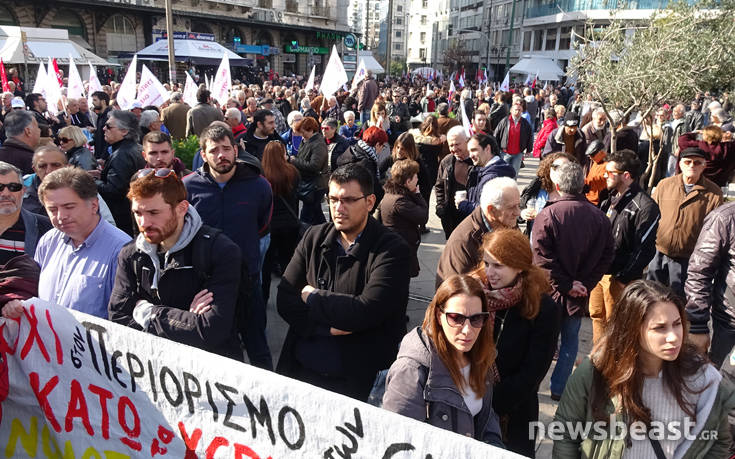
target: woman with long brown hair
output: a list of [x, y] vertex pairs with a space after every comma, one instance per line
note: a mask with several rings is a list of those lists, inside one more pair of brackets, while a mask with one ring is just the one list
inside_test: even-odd
[[[728, 424], [728, 414], [735, 405], [735, 392], [729, 384], [723, 383], [721, 375], [686, 339], [689, 327], [686, 319], [684, 303], [670, 288], [654, 281], [638, 280], [628, 285], [614, 309], [602, 336], [589, 357], [584, 360], [569, 378], [554, 419], [570, 426], [598, 423], [607, 435], [570, 435], [569, 431], [563, 432], [563, 438], [554, 442], [553, 458], [632, 458], [647, 457], [728, 458], [731, 436]], [[610, 426], [611, 421], [622, 424], [629, 433], [640, 432], [640, 436], [610, 436], [610, 429], [620, 432], [619, 426]]]
[[497, 350], [493, 408], [500, 418], [503, 434], [503, 441], [507, 449], [528, 457], [535, 457], [535, 440], [529, 437], [529, 423], [538, 421], [538, 388], [550, 366], [556, 346], [560, 321], [558, 307], [547, 294], [551, 289], [547, 273], [533, 263], [533, 257], [529, 241], [521, 232], [515, 229], [497, 229], [486, 235], [482, 247], [482, 261], [479, 266], [471, 275], [480, 281], [484, 288], [494, 329], [494, 343]]
[[427, 168], [430, 180], [432, 184], [436, 182], [439, 165], [439, 156], [442, 151], [442, 145], [446, 139], [445, 135], [439, 135], [439, 128], [437, 118], [431, 114], [423, 121], [418, 129], [411, 131], [418, 149], [419, 154]]
[[270, 141], [265, 147], [263, 154], [262, 166], [264, 175], [271, 185], [273, 196], [273, 211], [270, 226], [271, 242], [265, 256], [262, 271], [262, 284], [265, 301], [268, 302], [272, 273], [279, 274], [287, 267], [299, 241], [299, 231], [300, 223], [298, 217], [299, 202], [296, 192], [300, 177], [299, 173], [296, 167], [286, 161], [286, 149], [281, 141]]
[[388, 372], [382, 408], [485, 442], [502, 447], [497, 416], [492, 407], [493, 390], [491, 369], [495, 356], [492, 328], [488, 322], [489, 310], [482, 287], [478, 281], [468, 275], [454, 275], [445, 280], [438, 289], [426, 312], [423, 324], [410, 332], [404, 337], [396, 360]]

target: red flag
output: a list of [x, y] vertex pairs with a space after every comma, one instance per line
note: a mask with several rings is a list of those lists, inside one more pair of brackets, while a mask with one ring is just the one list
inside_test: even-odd
[[63, 79], [58, 66], [56, 58], [53, 58], [52, 62], [55, 73], [60, 87], [64, 87], [63, 80]]
[[8, 92], [9, 90], [8, 82], [4, 65], [4, 64], [1, 58], [0, 61], [0, 77], [2, 84], [2, 91], [4, 92]]

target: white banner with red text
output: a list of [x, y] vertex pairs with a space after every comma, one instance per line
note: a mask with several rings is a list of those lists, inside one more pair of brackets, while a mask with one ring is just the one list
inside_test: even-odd
[[491, 457], [520, 457], [484, 444], [258, 368], [38, 300], [27, 300], [20, 320], [0, 319], [0, 349], [3, 363], [0, 378], [0, 453], [15, 458], [202, 458], [386, 458], [407, 459]]

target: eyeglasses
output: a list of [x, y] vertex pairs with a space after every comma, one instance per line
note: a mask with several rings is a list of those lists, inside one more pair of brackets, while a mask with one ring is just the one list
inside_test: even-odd
[[468, 316], [458, 313], [448, 312], [442, 311], [447, 319], [448, 324], [452, 327], [457, 328], [463, 328], [467, 320], [469, 320], [470, 324], [473, 328], [482, 328], [486, 322], [489, 316], [489, 312], [484, 312]]
[[23, 188], [23, 184], [15, 182], [11, 182], [11, 183], [4, 184], [0, 183], [0, 192], [5, 191], [3, 190], [7, 187], [9, 191], [14, 192], [18, 192], [22, 190]]
[[703, 160], [698, 160], [682, 159], [681, 161], [683, 165], [690, 166], [701, 166], [703, 165], [707, 162]]
[[135, 174], [135, 180], [153, 174], [159, 178], [166, 178], [172, 175], [176, 174], [174, 170], [167, 168], [153, 169], [155, 168], [143, 168], [139, 172]]
[[72, 141], [73, 139], [62, 137], [60, 137], [59, 140], [60, 143], [64, 143]]
[[625, 171], [613, 170], [607, 170], [603, 173], [603, 177], [607, 178], [608, 177], [611, 175], [621, 175], [625, 173]]
[[351, 205], [368, 196], [364, 195], [359, 197], [347, 197], [339, 198], [331, 196], [328, 196], [328, 201], [331, 206], [336, 206], [338, 202], [343, 205]]

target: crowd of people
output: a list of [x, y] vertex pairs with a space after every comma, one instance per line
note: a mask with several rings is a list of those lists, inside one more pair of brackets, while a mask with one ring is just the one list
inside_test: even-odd
[[[554, 457], [725, 457], [733, 445], [727, 416], [735, 407], [735, 353], [735, 245], [735, 205], [723, 201], [735, 168], [729, 95], [700, 94], [688, 104], [668, 100], [653, 113], [632, 118], [593, 100], [571, 84], [539, 88], [517, 86], [506, 92], [476, 85], [451, 94], [448, 82], [388, 78], [378, 83], [371, 73], [352, 92], [344, 88], [329, 97], [277, 78], [257, 84], [236, 84], [222, 107], [202, 84], [193, 107], [184, 102], [179, 84], [163, 106], [118, 108], [115, 82], [81, 100], [63, 98], [51, 112], [42, 94], [2, 93], [0, 116], [0, 266], [20, 265], [36, 287], [2, 306], [3, 317], [19, 318], [23, 299], [33, 296], [175, 341], [252, 364], [362, 401], [375, 400], [384, 408], [534, 458], [536, 442], [528, 427], [539, 419], [539, 386], [551, 367], [551, 398], [559, 403], [555, 419], [567, 422], [606, 421], [612, 412], [629, 424], [696, 420], [696, 431], [717, 430], [716, 441], [662, 438], [646, 440], [577, 438], [568, 432], [554, 444]], [[420, 274], [419, 247], [427, 228], [431, 192], [446, 241], [436, 271], [436, 292], [419, 327], [406, 330], [410, 278]], [[289, 328], [276, 364], [267, 341], [266, 306], [271, 302]], [[197, 135], [200, 149], [189, 165], [176, 156], [173, 140]], [[592, 318], [594, 350], [578, 362], [579, 332], [585, 314]], [[525, 159], [540, 158], [535, 179], [521, 191], [516, 180]], [[272, 278], [279, 278], [276, 299], [270, 300]], [[469, 125], [461, 123], [460, 111], [467, 113]]]

